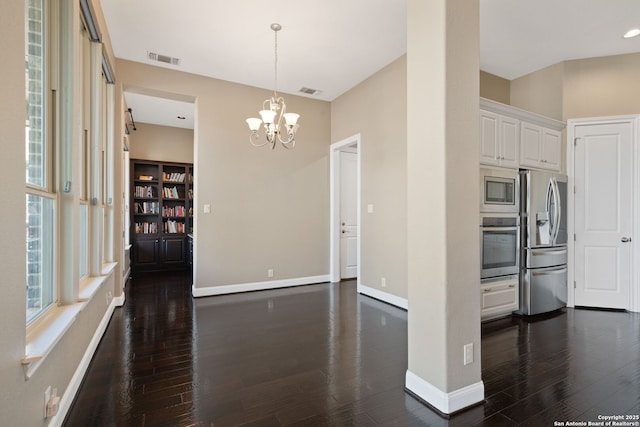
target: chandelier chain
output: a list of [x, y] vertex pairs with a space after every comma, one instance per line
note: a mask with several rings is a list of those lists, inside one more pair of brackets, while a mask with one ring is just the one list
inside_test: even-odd
[[274, 32], [275, 37], [274, 50], [274, 97], [277, 98], [278, 75], [278, 38], [277, 36], [278, 32], [276, 29]]

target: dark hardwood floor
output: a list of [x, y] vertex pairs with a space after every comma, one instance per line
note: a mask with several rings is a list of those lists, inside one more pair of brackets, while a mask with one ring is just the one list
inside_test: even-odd
[[530, 322], [514, 317], [482, 324], [482, 370], [487, 402], [445, 420], [404, 392], [404, 378], [407, 367], [407, 323], [404, 311], [356, 293], [355, 281], [197, 299], [191, 299], [189, 277], [183, 273], [142, 274], [128, 284], [126, 305], [115, 312], [65, 422], [66, 426], [509, 426], [553, 426], [555, 421], [598, 421], [598, 415], [627, 415], [631, 417], [640, 414], [640, 315], [628, 313], [569, 309]]

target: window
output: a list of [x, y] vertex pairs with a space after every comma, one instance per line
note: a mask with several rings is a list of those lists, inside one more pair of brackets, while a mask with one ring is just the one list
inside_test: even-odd
[[27, 291], [27, 321], [31, 320], [55, 301], [53, 273], [54, 215], [54, 200], [39, 195], [27, 194], [26, 199], [26, 253], [27, 261], [26, 265]]
[[25, 39], [26, 126], [25, 131], [26, 181], [26, 275], [26, 320], [30, 321], [56, 301], [54, 273], [54, 227], [55, 197], [50, 191], [49, 168], [49, 147], [47, 135], [47, 72], [45, 52], [46, 40], [46, 30], [45, 26], [46, 16], [43, 0], [26, 0], [27, 21]]
[[44, 188], [46, 184], [46, 153], [44, 117], [45, 111], [45, 68], [44, 43], [45, 33], [43, 0], [26, 0], [27, 14], [25, 63], [26, 79], [26, 104], [27, 110], [26, 133], [26, 182], [34, 186]]

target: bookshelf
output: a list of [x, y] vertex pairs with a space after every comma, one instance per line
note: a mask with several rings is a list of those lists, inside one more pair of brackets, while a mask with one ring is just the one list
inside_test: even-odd
[[131, 159], [131, 191], [132, 197], [131, 214], [132, 258], [132, 271], [146, 271], [188, 268], [188, 247], [187, 234], [193, 231], [192, 220], [193, 184], [192, 179], [193, 165], [186, 163], [173, 163]]

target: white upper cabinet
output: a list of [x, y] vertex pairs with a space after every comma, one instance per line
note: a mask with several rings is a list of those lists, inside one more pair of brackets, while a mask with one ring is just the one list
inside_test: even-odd
[[499, 166], [516, 169], [520, 167], [561, 171], [561, 130], [565, 127], [564, 123], [553, 119], [493, 101], [481, 98], [480, 103], [480, 164]]
[[521, 123], [521, 146], [520, 165], [522, 166], [555, 171], [560, 171], [561, 145], [561, 135], [559, 131], [528, 123]]
[[517, 169], [519, 161], [519, 120], [488, 111], [480, 110], [480, 161], [482, 164], [493, 165]]

